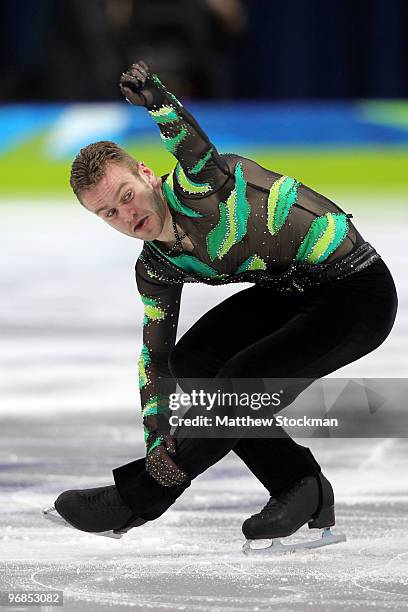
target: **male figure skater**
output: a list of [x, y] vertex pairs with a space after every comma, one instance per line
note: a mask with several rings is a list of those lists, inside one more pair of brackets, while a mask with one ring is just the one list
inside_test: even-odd
[[[329, 527], [335, 523], [333, 490], [310, 451], [287, 436], [268, 438], [209, 438], [176, 440], [169, 434], [166, 400], [158, 384], [163, 379], [208, 378], [212, 380], [255, 378], [320, 378], [374, 350], [386, 339], [393, 325], [397, 309], [397, 297], [392, 275], [376, 250], [361, 237], [348, 215], [332, 202], [295, 179], [263, 168], [255, 162], [235, 154], [220, 155], [195, 120], [141, 60], [121, 76], [120, 87], [128, 103], [145, 107], [159, 128], [163, 144], [177, 159], [176, 168], [163, 178], [110, 141], [94, 143], [81, 150], [72, 165], [71, 185], [81, 204], [120, 232], [145, 242], [136, 266], [137, 285], [144, 305], [143, 345], [139, 363], [141, 396], [147, 456], [114, 470], [115, 485], [61, 493], [55, 504], [55, 509], [70, 525], [87, 532], [124, 531], [160, 516], [197, 476], [233, 449], [268, 490], [271, 497], [265, 507], [243, 523], [243, 534], [250, 539], [289, 536], [307, 522], [310, 527]], [[183, 282], [199, 282], [212, 285], [234, 282], [254, 283], [211, 309], [175, 344], [181, 294]]]

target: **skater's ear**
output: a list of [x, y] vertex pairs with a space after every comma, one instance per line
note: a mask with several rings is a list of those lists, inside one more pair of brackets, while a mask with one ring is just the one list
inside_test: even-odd
[[137, 164], [138, 173], [137, 175], [140, 179], [145, 181], [154, 187], [161, 185], [161, 178], [156, 175], [153, 170], [149, 167], [143, 162], [139, 161]]

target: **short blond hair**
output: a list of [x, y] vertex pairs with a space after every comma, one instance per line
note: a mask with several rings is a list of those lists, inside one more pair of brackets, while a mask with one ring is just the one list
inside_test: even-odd
[[75, 194], [80, 201], [80, 194], [84, 191], [96, 185], [104, 175], [107, 163], [114, 163], [126, 165], [135, 175], [139, 175], [138, 162], [123, 149], [115, 143], [110, 141], [100, 141], [88, 145], [80, 150], [72, 164], [70, 178], [70, 184]]

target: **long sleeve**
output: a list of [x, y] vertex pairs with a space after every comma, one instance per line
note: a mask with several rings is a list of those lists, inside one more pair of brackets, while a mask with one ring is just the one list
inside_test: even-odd
[[182, 285], [174, 285], [166, 284], [154, 277], [146, 268], [140, 256], [136, 265], [136, 282], [144, 307], [143, 330], [143, 344], [139, 359], [139, 383], [145, 439], [146, 443], [150, 433], [156, 431], [169, 432], [168, 416], [169, 418], [168, 398], [169, 394], [175, 391], [176, 383], [172, 381], [168, 365], [168, 359], [170, 352], [175, 344], [181, 297]]
[[175, 181], [184, 195], [195, 197], [204, 197], [224, 184], [228, 178], [228, 169], [224, 161], [197, 122], [177, 98], [167, 90], [156, 75], [152, 74], [147, 79], [144, 90], [151, 94], [147, 97], [151, 102], [147, 107], [150, 115], [159, 127], [162, 141], [167, 150], [174, 155], [178, 162], [174, 172]]

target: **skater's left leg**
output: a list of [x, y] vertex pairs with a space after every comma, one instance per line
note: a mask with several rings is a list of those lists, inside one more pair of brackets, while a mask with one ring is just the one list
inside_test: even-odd
[[[236, 356], [217, 375], [223, 378], [259, 377], [259, 364], [271, 363], [273, 354], [280, 357], [274, 364], [274, 378], [320, 378], [365, 355], [381, 345], [390, 332], [395, 320], [398, 301], [394, 283], [386, 265], [381, 261], [347, 279], [317, 293], [302, 313], [282, 329]], [[247, 538], [278, 537], [291, 534], [307, 521], [314, 527], [327, 527], [334, 524], [334, 505], [331, 487], [320, 475], [317, 480], [312, 478], [302, 479], [292, 488], [270, 500], [263, 510], [246, 521], [242, 527]], [[316, 335], [318, 329], [327, 330], [331, 333]], [[256, 356], [261, 360], [257, 363], [253, 361]]]
[[309, 448], [296, 442], [282, 429], [275, 438], [242, 438], [233, 450], [249, 469], [254, 476], [260, 481], [272, 496], [286, 489], [299, 480], [305, 477], [319, 474], [321, 470], [320, 466]]

